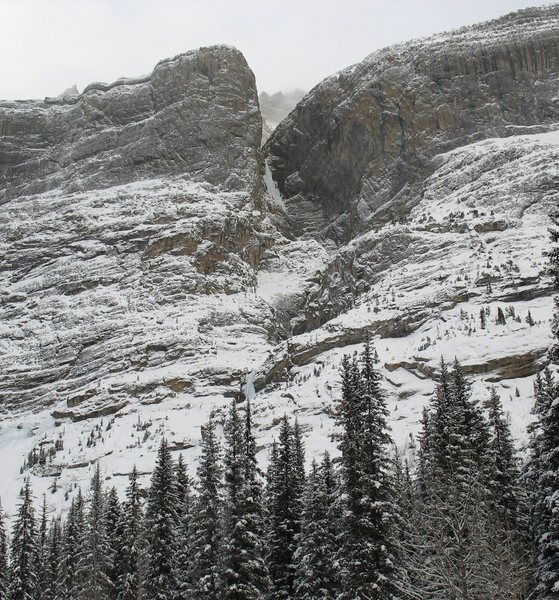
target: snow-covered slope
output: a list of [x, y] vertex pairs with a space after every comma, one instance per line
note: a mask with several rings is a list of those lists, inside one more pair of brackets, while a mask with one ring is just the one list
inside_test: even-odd
[[[50, 507], [64, 507], [75, 489], [88, 480], [98, 459], [108, 480], [122, 489], [134, 463], [147, 479], [154, 463], [154, 450], [163, 434], [194, 468], [198, 450], [199, 428], [213, 410], [222, 413], [232, 398], [252, 397], [262, 461], [284, 413], [300, 417], [309, 454], [331, 446], [331, 405], [339, 390], [339, 363], [343, 354], [358, 351], [369, 334], [373, 336], [386, 382], [394, 436], [399, 445], [409, 447], [423, 406], [429, 401], [440, 357], [462, 360], [479, 399], [495, 384], [509, 412], [516, 437], [522, 445], [532, 397], [532, 375], [544, 361], [550, 339], [551, 283], [544, 271], [549, 209], [559, 202], [559, 115], [554, 115], [550, 90], [559, 84], [551, 63], [546, 67], [545, 90], [540, 96], [531, 70], [519, 95], [545, 100], [546, 108], [523, 116], [514, 113], [523, 107], [510, 96], [498, 127], [445, 143], [426, 137], [421, 150], [422, 169], [414, 171], [414, 184], [383, 198], [376, 213], [357, 191], [350, 199], [349, 219], [363, 218], [343, 243], [316, 230], [315, 210], [321, 194], [288, 196], [269, 155], [265, 161], [259, 153], [261, 125], [253, 76], [238, 51], [218, 46], [162, 62], [151, 77], [89, 88], [72, 101], [0, 105], [0, 157], [2, 193], [0, 232], [0, 497], [11, 514], [23, 476], [31, 473], [37, 495], [46, 492]], [[532, 49], [540, 22], [547, 53], [558, 22], [544, 8], [527, 29]], [[312, 92], [280, 128], [273, 147], [316, 100]], [[514, 19], [502, 20], [491, 47], [509, 43], [500, 36]], [[485, 114], [483, 93], [472, 98], [471, 114]], [[351, 134], [343, 147], [355, 155], [364, 150]], [[83, 127], [82, 136], [63, 131], [68, 122]], [[153, 106], [154, 88], [166, 101]], [[374, 56], [360, 68], [376, 70]], [[471, 33], [460, 32], [448, 38], [466, 40]], [[46, 464], [31, 464], [39, 457], [47, 453]], [[435, 110], [425, 99], [422, 114]], [[500, 308], [507, 323], [495, 323]], [[509, 33], [519, 45], [518, 27]], [[287, 185], [304, 185], [293, 176]], [[403, 151], [401, 165], [411, 156]]]
[[[559, 132], [484, 141], [436, 157], [438, 168], [425, 183], [424, 193], [405, 225], [389, 225], [356, 239], [343, 253], [352, 257], [352, 267], [372, 284], [355, 299], [355, 305], [316, 329], [275, 345], [266, 332], [273, 327], [274, 312], [319, 289], [314, 273], [346, 260], [348, 256], [327, 258], [324, 250], [307, 242], [285, 242], [272, 250], [255, 290], [199, 297], [191, 295], [164, 310], [153, 301], [142, 309], [140, 298], [130, 300], [137, 327], [129, 334], [137, 346], [149, 339], [158, 340], [143, 364], [125, 371], [117, 360], [118, 350], [128, 346], [120, 335], [114, 339], [115, 357], [107, 362], [107, 374], [90, 383], [88, 390], [116, 398], [105, 404], [113, 414], [82, 419], [94, 397], [71, 409], [60, 399], [3, 417], [0, 439], [1, 493], [8, 508], [14, 506], [20, 467], [31, 448], [50, 447], [60, 436], [65, 446], [46, 467], [33, 467], [37, 491], [46, 491], [49, 503], [64, 503], [64, 496], [91, 476], [93, 462], [101, 458], [106, 478], [123, 487], [133, 464], [148, 475], [154, 462], [153, 450], [164, 433], [193, 465], [198, 451], [199, 427], [214, 409], [223, 410], [235, 394], [245, 372], [250, 370], [248, 390], [256, 389], [253, 400], [264, 462], [279, 419], [285, 413], [297, 415], [307, 432], [306, 443], [310, 454], [331, 445], [329, 409], [339, 389], [339, 363], [344, 353], [359, 351], [367, 331], [379, 337], [376, 346], [386, 381], [395, 440], [404, 447], [417, 430], [422, 408], [434, 389], [433, 374], [441, 357], [461, 359], [473, 380], [476, 397], [483, 398], [490, 384], [496, 386], [509, 412], [515, 434], [522, 444], [532, 398], [532, 375], [544, 357], [550, 339], [551, 293], [542, 254], [547, 242], [547, 210], [558, 198]], [[498, 307], [504, 309], [506, 325], [495, 323]], [[485, 330], [481, 328], [479, 314], [482, 307], [487, 313]], [[38, 348], [45, 337], [39, 330], [32, 342]], [[156, 286], [146, 289], [144, 301], [158, 293]], [[103, 319], [108, 329], [119, 326], [108, 317]], [[58, 492], [47, 491], [56, 477]], [[50, 308], [54, 316], [62, 313], [56, 305]], [[169, 361], [169, 347], [174, 348], [175, 358]], [[529, 310], [535, 324], [526, 323]]]

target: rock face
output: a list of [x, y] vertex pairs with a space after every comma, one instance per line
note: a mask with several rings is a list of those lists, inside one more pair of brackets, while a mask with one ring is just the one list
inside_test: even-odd
[[[238, 50], [222, 47], [206, 48], [161, 62], [149, 77], [90, 86], [81, 94], [44, 102], [0, 103], [0, 496], [9, 511], [16, 504], [17, 478], [32, 473], [37, 497], [57, 478], [57, 492], [47, 496], [57, 508], [90, 476], [92, 465], [100, 459], [107, 477], [124, 486], [134, 463], [147, 478], [161, 434], [192, 463], [197, 459], [199, 428], [211, 412], [222, 413], [233, 398], [252, 397], [259, 447], [269, 447], [282, 414], [296, 414], [304, 428], [308, 453], [322, 451], [332, 437], [331, 404], [339, 392], [339, 364], [343, 354], [359, 351], [368, 335], [373, 335], [385, 381], [394, 439], [403, 446], [418, 429], [422, 410], [433, 391], [441, 357], [461, 359], [479, 401], [494, 384], [510, 415], [514, 434], [523, 440], [531, 403], [532, 375], [545, 362], [553, 303], [545, 256], [549, 210], [559, 203], [558, 55], [559, 7], [521, 12], [490, 23], [383, 50], [315, 87], [277, 129], [260, 154], [261, 119], [253, 76]], [[48, 465], [19, 470], [32, 448], [53, 445], [60, 438], [65, 444]], [[495, 321], [500, 308], [507, 322]]]
[[388, 48], [372, 54], [361, 63], [330, 77], [313, 89], [290, 116], [274, 132], [264, 149], [275, 180], [285, 200], [292, 228], [300, 235], [319, 236], [340, 244], [380, 223], [405, 218], [421, 193], [421, 180], [433, 170], [431, 160], [434, 155], [484, 138], [516, 134], [526, 127], [558, 121], [557, 77], [559, 72], [559, 6], [522, 11], [484, 24]]
[[194, 179], [223, 187], [227, 191], [256, 191], [259, 184], [257, 164], [261, 127], [254, 76], [241, 53], [232, 48], [213, 47], [190, 52], [159, 63], [150, 76], [137, 79], [122, 79], [110, 85], [92, 83], [78, 97], [67, 99], [47, 99], [43, 102], [15, 102], [0, 104], [0, 203], [16, 197], [59, 189], [69, 193], [92, 190], [175, 174], [188, 174]]
[[[11, 410], [64, 403], [74, 411], [82, 409], [92, 415], [134, 397], [156, 400], [176, 393], [172, 387], [177, 377], [164, 369], [188, 361], [178, 379], [188, 380], [187, 370], [200, 369], [206, 355], [217, 350], [212, 339], [220, 328], [257, 322], [264, 342], [274, 331], [269, 307], [252, 314], [260, 301], [250, 298], [223, 308], [218, 297], [252, 290], [261, 250], [270, 243], [258, 209], [261, 202], [259, 154], [261, 123], [254, 77], [240, 52], [226, 47], [214, 47], [192, 52], [159, 63], [149, 77], [92, 85], [74, 99], [0, 104], [0, 312], [1, 316], [0, 367], [0, 405]], [[243, 312], [234, 319], [229, 314]]]

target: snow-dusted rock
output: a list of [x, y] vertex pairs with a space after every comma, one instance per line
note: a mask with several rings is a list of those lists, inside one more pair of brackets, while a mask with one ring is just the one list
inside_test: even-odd
[[[432, 394], [440, 357], [461, 359], [479, 399], [495, 384], [509, 410], [515, 435], [524, 441], [532, 394], [531, 375], [543, 364], [550, 337], [551, 283], [545, 273], [548, 212], [559, 200], [559, 116], [556, 110], [558, 8], [550, 7], [524, 12], [484, 25], [382, 51], [316, 87], [277, 130], [260, 158], [261, 121], [253, 76], [239, 52], [223, 47], [204, 49], [161, 62], [151, 76], [108, 85], [94, 84], [74, 99], [0, 104], [0, 493], [9, 512], [13, 509], [22, 460], [33, 448], [50, 447], [59, 436], [65, 443], [48, 465], [23, 469], [35, 475], [36, 492], [46, 491], [56, 476], [59, 488], [46, 498], [55, 505], [90, 477], [92, 465], [101, 459], [105, 476], [122, 488], [134, 462], [145, 478], [153, 468], [154, 450], [162, 434], [194, 465], [198, 454], [199, 427], [214, 409], [220, 414], [233, 397], [252, 396], [262, 460], [284, 412], [300, 417], [310, 455], [330, 445], [332, 402], [339, 390], [339, 363], [344, 353], [358, 351], [368, 335], [373, 335], [386, 381], [394, 437], [402, 447], [418, 429], [421, 410]], [[507, 317], [504, 325], [494, 322], [499, 307]]]
[[223, 186], [223, 190], [255, 192], [259, 184], [257, 165], [261, 126], [254, 76], [241, 53], [229, 47], [215, 46], [190, 52], [160, 62], [149, 76], [133, 79], [121, 79], [111, 84], [92, 83], [77, 97], [41, 101], [7, 102], [0, 103], [0, 201], [56, 189], [71, 192], [92, 190], [175, 174], [186, 174], [197, 181]]
[[[259, 159], [261, 124], [254, 77], [239, 51], [221, 46], [194, 51], [159, 63], [149, 77], [92, 85], [76, 98], [44, 102], [7, 103], [0, 105], [0, 211], [0, 311], [1, 315], [0, 394], [4, 410], [56, 406], [57, 414], [79, 417], [113, 411], [132, 400], [160, 399], [176, 394], [172, 383], [206, 362], [203, 357], [218, 350], [220, 331], [232, 325], [260, 328], [247, 333], [267, 339], [275, 327], [270, 309], [257, 299], [241, 296], [256, 285], [255, 271], [261, 250], [272, 243], [258, 210], [261, 201]], [[242, 359], [231, 370], [244, 367]], [[227, 300], [231, 294], [243, 299]]]
[[484, 138], [517, 134], [528, 126], [549, 124], [559, 120], [559, 99], [557, 79], [559, 71], [559, 5], [517, 12], [487, 23], [387, 48], [371, 55], [362, 62], [330, 77], [314, 88], [272, 134], [264, 148], [275, 180], [285, 199], [291, 227], [298, 235], [319, 236], [342, 244], [379, 223], [404, 219], [421, 194], [421, 181], [433, 171], [431, 160], [434, 155]]

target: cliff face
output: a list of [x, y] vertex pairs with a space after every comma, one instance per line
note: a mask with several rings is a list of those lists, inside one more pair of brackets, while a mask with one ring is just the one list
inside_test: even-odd
[[[191, 370], [202, 369], [198, 360], [212, 350], [213, 327], [228, 326], [232, 313], [240, 327], [254, 321], [248, 298], [243, 316], [238, 302], [224, 307], [218, 297], [243, 293], [255, 287], [255, 268], [269, 239], [258, 208], [261, 202], [259, 154], [261, 123], [254, 77], [240, 52], [224, 46], [194, 51], [159, 63], [150, 76], [107, 85], [93, 84], [74, 100], [0, 103], [0, 322], [0, 406], [13, 410], [64, 403], [57, 413], [82, 409], [86, 415], [112, 409], [135, 398], [160, 399], [192, 385], [186, 370], [176, 365], [188, 360]], [[258, 332], [265, 342], [275, 329], [265, 308], [258, 321], [269, 327]], [[234, 380], [237, 363], [224, 368], [223, 381]], [[175, 364], [176, 377], [164, 371]]]
[[[434, 378], [441, 356], [462, 360], [477, 401], [486, 398], [488, 384], [495, 385], [510, 415], [514, 434], [523, 439], [531, 403], [532, 375], [546, 360], [553, 300], [543, 252], [548, 245], [548, 212], [559, 202], [558, 62], [559, 6], [514, 14], [494, 22], [383, 50], [323, 82], [302, 100], [265, 146], [266, 163], [260, 153], [261, 120], [253, 75], [238, 51], [223, 47], [206, 48], [161, 62], [149, 77], [90, 86], [81, 96], [58, 100], [0, 103], [0, 496], [7, 507], [16, 506], [17, 479], [32, 473], [38, 497], [57, 477], [57, 491], [47, 496], [56, 511], [90, 475], [93, 462], [101, 459], [106, 476], [123, 485], [134, 463], [147, 476], [162, 434], [193, 463], [198, 451], [199, 427], [212, 411], [225, 411], [232, 397], [252, 396], [259, 448], [269, 448], [283, 414], [296, 413], [305, 431], [308, 454], [324, 450], [331, 438], [330, 406], [339, 391], [339, 364], [343, 354], [361, 350], [362, 341], [372, 333], [383, 370], [394, 438], [402, 446], [418, 430], [421, 412], [434, 389]], [[20, 472], [23, 457], [34, 449], [53, 447], [57, 438], [65, 441], [51, 462]], [[499, 308], [507, 323], [494, 320]]]
[[68, 193], [92, 190], [174, 174], [187, 174], [193, 179], [221, 186], [228, 191], [254, 191], [258, 189], [258, 150], [262, 133], [254, 76], [240, 51], [224, 47], [212, 47], [191, 52], [160, 62], [149, 76], [136, 79], [123, 79], [109, 85], [93, 83], [74, 99], [0, 103], [0, 202], [20, 196], [58, 189]]
[[559, 59], [559, 6], [549, 8], [524, 11], [484, 24], [385, 49], [370, 56], [361, 63], [330, 77], [311, 91], [292, 114], [274, 132], [264, 149], [273, 176], [285, 200], [291, 225], [297, 234], [329, 239], [339, 244], [387, 220], [404, 219], [421, 192], [421, 179], [433, 171], [432, 156], [486, 137], [512, 135], [521, 132], [521, 128], [555, 122], [559, 115], [558, 85]]

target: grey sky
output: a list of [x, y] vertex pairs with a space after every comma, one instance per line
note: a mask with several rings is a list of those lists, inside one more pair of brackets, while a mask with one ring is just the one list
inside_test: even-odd
[[531, 0], [197, 0], [0, 0], [0, 98], [12, 99], [35, 98], [57, 95], [75, 83], [81, 89], [92, 81], [111, 81], [123, 76], [135, 76], [150, 72], [157, 61], [200, 46], [223, 43], [237, 46], [245, 55], [257, 77], [259, 89], [271, 92], [298, 87], [308, 89], [330, 74], [363, 58], [372, 51], [392, 43], [488, 19], [531, 5], [545, 5], [553, 2]]

